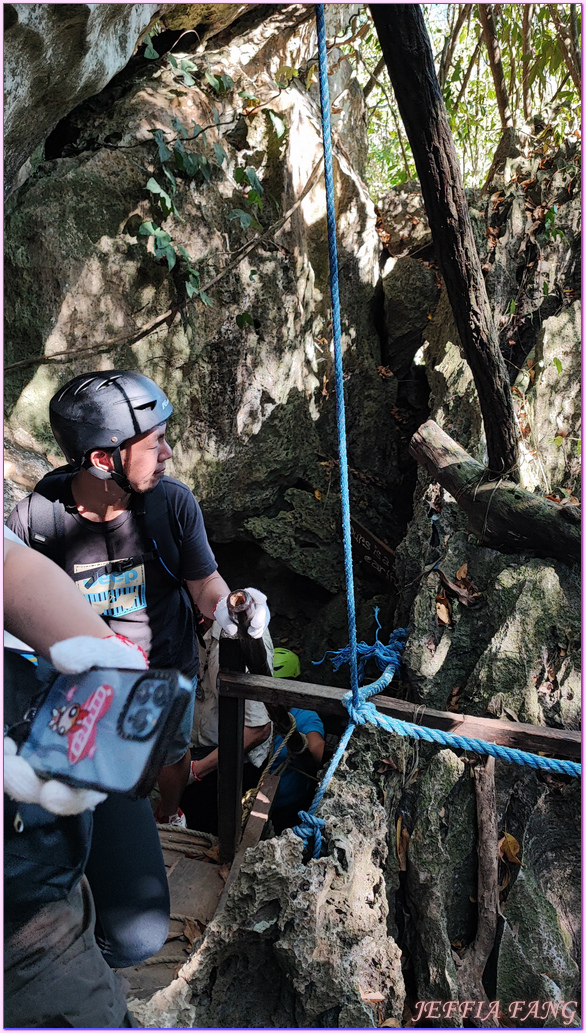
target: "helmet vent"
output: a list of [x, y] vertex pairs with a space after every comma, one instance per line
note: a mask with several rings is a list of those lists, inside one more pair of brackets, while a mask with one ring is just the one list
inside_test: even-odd
[[101, 390], [117, 383], [121, 379], [121, 375], [116, 375], [107, 378], [98, 386], [96, 390]]
[[149, 409], [154, 410], [157, 403], [155, 399], [150, 401], [136, 406], [134, 406], [135, 411], [143, 411]]

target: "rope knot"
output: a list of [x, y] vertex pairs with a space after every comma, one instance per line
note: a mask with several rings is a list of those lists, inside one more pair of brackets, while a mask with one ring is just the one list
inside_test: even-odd
[[348, 693], [343, 697], [342, 701], [348, 711], [350, 721], [355, 725], [361, 725], [373, 722], [373, 713], [376, 714], [376, 706], [363, 698], [359, 698], [357, 702], [354, 702], [352, 693]]
[[300, 825], [294, 827], [292, 831], [301, 838], [305, 846], [309, 847], [312, 837], [314, 841], [313, 852], [313, 858], [317, 859], [321, 856], [322, 842], [322, 831], [325, 827], [325, 819], [319, 818], [307, 811], [300, 810], [297, 814], [301, 820]]

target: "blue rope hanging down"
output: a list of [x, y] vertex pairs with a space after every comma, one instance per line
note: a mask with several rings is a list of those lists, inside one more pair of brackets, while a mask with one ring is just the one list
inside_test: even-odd
[[351, 536], [345, 411], [338, 271], [331, 129], [324, 4], [315, 5], [317, 26], [319, 69], [319, 79], [324, 159], [331, 296], [338, 437], [344, 559], [350, 650], [350, 674], [353, 697], [358, 702], [357, 642]]
[[[320, 93], [324, 156], [335, 372], [342, 511], [342, 521], [349, 635], [349, 645], [341, 650], [325, 654], [320, 663], [330, 656], [335, 671], [345, 662], [350, 666], [351, 690], [343, 700], [349, 714], [349, 723], [308, 811], [299, 811], [300, 824], [292, 828], [308, 848], [313, 839], [313, 858], [320, 858], [322, 846], [322, 832], [326, 823], [316, 813], [356, 726], [369, 723], [399, 735], [422, 740], [444, 746], [492, 756], [498, 759], [566, 775], [581, 777], [581, 764], [543, 757], [481, 740], [430, 729], [381, 714], [368, 699], [387, 688], [399, 667], [407, 636], [407, 629], [398, 629], [393, 632], [387, 646], [379, 642], [378, 633], [381, 627], [376, 608], [375, 613], [378, 628], [373, 646], [357, 642], [351, 539], [342, 355], [331, 132], [324, 5], [315, 5], [317, 25]], [[368, 659], [374, 659], [382, 673], [377, 682], [360, 688]]]

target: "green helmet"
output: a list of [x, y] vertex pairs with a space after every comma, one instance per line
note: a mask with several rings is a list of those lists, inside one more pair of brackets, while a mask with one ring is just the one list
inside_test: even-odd
[[298, 656], [290, 650], [278, 647], [274, 650], [273, 673], [274, 677], [291, 678], [295, 678], [299, 676], [300, 672], [300, 665]]

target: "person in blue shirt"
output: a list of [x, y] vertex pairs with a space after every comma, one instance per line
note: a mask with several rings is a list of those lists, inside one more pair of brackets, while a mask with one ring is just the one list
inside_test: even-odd
[[[290, 712], [296, 721], [297, 729], [307, 736], [307, 750], [300, 756], [281, 751], [271, 768], [271, 773], [280, 774], [280, 780], [271, 815], [271, 820], [277, 834], [299, 823], [298, 812], [309, 807], [317, 786], [315, 776], [321, 765], [325, 746], [323, 723], [317, 712], [291, 707]], [[275, 677], [298, 678], [300, 671], [299, 660], [295, 653], [281, 648], [275, 648], [273, 673]], [[274, 744], [275, 753], [283, 741], [283, 737], [277, 734]]]

